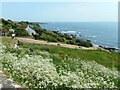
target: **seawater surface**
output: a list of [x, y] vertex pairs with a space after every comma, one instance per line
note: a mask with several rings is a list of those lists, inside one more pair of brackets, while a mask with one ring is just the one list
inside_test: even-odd
[[50, 22], [47, 24], [40, 24], [43, 28], [53, 31], [58, 31], [62, 33], [76, 34], [77, 36], [77, 37], [85, 39], [91, 40], [93, 44], [98, 45], [106, 46], [111, 47], [116, 47], [117, 49], [118, 45], [118, 23], [116, 22]]

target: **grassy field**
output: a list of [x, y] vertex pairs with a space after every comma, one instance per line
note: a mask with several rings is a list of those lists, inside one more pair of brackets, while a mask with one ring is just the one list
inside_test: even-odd
[[[107, 52], [102, 50], [81, 50], [66, 48], [55, 46], [40, 45], [38, 44], [25, 44], [23, 43], [19, 46], [24, 49], [22, 49], [22, 50], [27, 53], [28, 52], [29, 54], [29, 49], [31, 48], [34, 50], [34, 54], [37, 54], [37, 50], [38, 51], [40, 50], [49, 52], [51, 55], [52, 56], [54, 54], [58, 54], [60, 57], [60, 59], [66, 58], [70, 57], [68, 58], [79, 58], [83, 60], [90, 60], [88, 61], [94, 60], [100, 64], [101, 64], [107, 67], [111, 68], [115, 67], [119, 69], [120, 69], [119, 66], [120, 68], [120, 60], [118, 59], [119, 53], [113, 52], [109, 53], [111, 52]], [[3, 37], [2, 40], [3, 44], [5, 44], [9, 47], [10, 46], [14, 46], [14, 43], [17, 43], [17, 40], [12, 40], [12, 39], [7, 37]], [[57, 58], [56, 60], [55, 58], [55, 62], [58, 62]]]
[[17, 39], [12, 39], [8, 37], [0, 37], [1, 40], [2, 38], [2, 44], [6, 46], [5, 52], [2, 60], [0, 62], [2, 65], [3, 69], [6, 74], [10, 76], [18, 83], [22, 86], [25, 87], [32, 88], [36, 87], [37, 88], [43, 87], [44, 88], [49, 88], [53, 87], [60, 88], [70, 87], [75, 88], [86, 88], [90, 87], [99, 88], [107, 88], [111, 87], [112, 88], [117, 86], [118, 85], [117, 72], [116, 68], [117, 69], [119, 70], [120, 65], [118, 59], [118, 57], [119, 53], [103, 51], [104, 50], [84, 50], [65, 48], [57, 46], [50, 46], [46, 45], [34, 44], [20, 43], [19, 49], [14, 48], [14, 44], [17, 43]]

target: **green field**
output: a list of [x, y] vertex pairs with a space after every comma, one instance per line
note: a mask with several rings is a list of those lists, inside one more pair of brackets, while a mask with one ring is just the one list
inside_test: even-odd
[[[72, 72], [77, 72], [77, 69], [81, 68], [81, 60], [82, 60], [87, 63], [88, 62], [96, 62], [100, 65], [102, 65], [111, 70], [114, 70], [115, 68], [119, 70], [120, 65], [120, 61], [118, 61], [118, 57], [119, 53], [113, 52], [109, 52], [101, 50], [93, 50], [95, 51], [89, 50], [82, 50], [66, 48], [56, 46], [52, 46], [36, 44], [29, 44], [21, 43], [20, 45], [20, 49], [15, 49], [10, 47], [13, 46], [17, 41], [18, 40], [13, 40], [10, 38], [5, 37], [1, 37], [2, 39], [2, 43], [7, 46], [6, 52], [14, 53], [18, 54], [15, 56], [19, 57], [17, 56], [25, 57], [23, 56], [27, 54], [28, 55], [32, 58], [38, 58], [34, 56], [42, 56], [43, 60], [44, 59], [48, 58], [53, 60], [49, 62], [52, 62], [57, 71], [60, 75], [65, 75], [61, 73], [61, 69], [67, 72], [69, 71]], [[15, 77], [14, 78], [17, 82], [21, 82], [20, 79], [19, 77], [19, 79]], [[87, 64], [89, 65], [88, 67], [92, 66], [92, 64]], [[33, 51], [31, 53], [30, 49], [30, 47]], [[26, 84], [26, 86], [31, 87], [33, 86], [30, 86]], [[98, 87], [105, 87], [103, 86], [99, 86], [98, 84]], [[69, 87], [72, 84], [68, 84]], [[34, 82], [30, 80], [29, 82], [33, 82], [32, 83]], [[89, 72], [89, 71], [87, 72], [92, 73], [91, 71]], [[9, 70], [8, 72], [10, 73]], [[31, 62], [33, 62], [32, 60]], [[105, 72], [104, 70], [103, 72]], [[92, 75], [91, 73], [90, 75]]]
[[[74, 49], [66, 48], [55, 46], [51, 46], [36, 44], [25, 44], [23, 43], [19, 46], [24, 49], [21, 50], [28, 52], [31, 47], [34, 51], [34, 54], [37, 54], [37, 50], [38, 51], [40, 50], [49, 52], [51, 54], [55, 54], [53, 53], [60, 54], [58, 55], [62, 58], [60, 59], [64, 58], [68, 58], [66, 57], [73, 58], [81, 58], [83, 60], [94, 60], [99, 63], [105, 66], [110, 68], [114, 67], [118, 68], [118, 67], [120, 63], [120, 61], [118, 61], [118, 56], [119, 54], [115, 52], [111, 52], [111, 53], [101, 50], [93, 50], [95, 51], [91, 50], [82, 50]], [[9, 38], [3, 37], [5, 38], [2, 38], [3, 43], [4, 43], [8, 46], [10, 46], [14, 44], [16, 42], [17, 44], [17, 40], [13, 40]]]

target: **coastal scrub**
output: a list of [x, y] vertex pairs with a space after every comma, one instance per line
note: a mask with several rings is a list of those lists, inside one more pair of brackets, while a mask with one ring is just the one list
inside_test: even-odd
[[[11, 51], [6, 51], [4, 48], [0, 58], [3, 70], [7, 72], [10, 76], [11, 78], [20, 83], [23, 87], [30, 88], [49, 88], [47, 89], [54, 88], [95, 88], [117, 88], [118, 78], [118, 71], [115, 69], [112, 70], [102, 65], [101, 65], [94, 61], [88, 61], [82, 60], [79, 58], [66, 58], [67, 61], [72, 61], [70, 60], [77, 61], [77, 63], [73, 67], [77, 67], [76, 68], [73, 72], [72, 68], [72, 66], [68, 66], [71, 64], [67, 64], [63, 59], [61, 64], [60, 62], [61, 67], [57, 67], [55, 63], [48, 52], [44, 52], [38, 51], [40, 52], [39, 55], [32, 55], [20, 53], [19, 54], [15, 52], [11, 53], [9, 52]], [[44, 54], [46, 54], [46, 57], [43, 57]], [[59, 55], [55, 55], [58, 57], [59, 59]]]

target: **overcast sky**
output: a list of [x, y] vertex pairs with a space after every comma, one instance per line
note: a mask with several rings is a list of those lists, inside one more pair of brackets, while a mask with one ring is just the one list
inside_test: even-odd
[[25, 20], [30, 21], [34, 21], [51, 22], [108, 22], [117, 21], [118, 19], [118, 4], [117, 2], [113, 2], [113, 0], [110, 2], [2, 2], [2, 17], [7, 19], [11, 19], [17, 21]]

